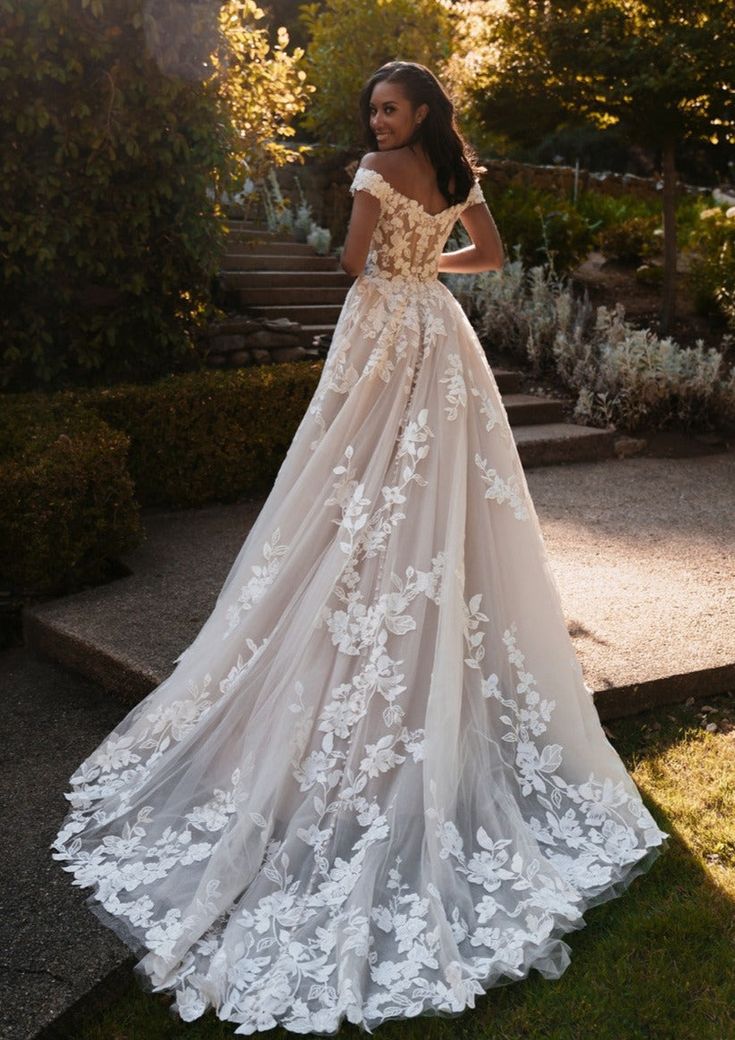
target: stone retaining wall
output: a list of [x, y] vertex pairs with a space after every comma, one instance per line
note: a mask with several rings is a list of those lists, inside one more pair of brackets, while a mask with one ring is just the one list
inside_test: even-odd
[[326, 344], [321, 341], [311, 347], [304, 347], [300, 324], [287, 318], [263, 319], [240, 315], [233, 315], [211, 325], [198, 336], [200, 347], [206, 355], [206, 362], [210, 367], [225, 368], [293, 361], [324, 356]]
[[[535, 165], [503, 159], [483, 159], [483, 164], [489, 168], [484, 180], [502, 187], [510, 183], [522, 183], [538, 189], [565, 192], [571, 200], [574, 191], [575, 167], [563, 165]], [[581, 169], [576, 170], [578, 195], [589, 189], [615, 196], [632, 194], [641, 197], [660, 198], [663, 188], [663, 179], [656, 177], [645, 177], [627, 173], [622, 174], [609, 171], [598, 172]], [[678, 193], [711, 194], [712, 188], [691, 185], [678, 181], [677, 186]]]

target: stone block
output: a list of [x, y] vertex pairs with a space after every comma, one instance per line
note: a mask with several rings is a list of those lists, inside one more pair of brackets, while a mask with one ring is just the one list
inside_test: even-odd
[[292, 347], [299, 344], [300, 338], [298, 334], [287, 332], [280, 332], [272, 331], [267, 328], [263, 328], [246, 336], [247, 347], [260, 347], [268, 349], [272, 349], [282, 347]]
[[300, 346], [281, 348], [271, 351], [271, 356], [275, 362], [289, 362], [303, 359], [306, 355], [304, 348]]
[[300, 329], [300, 324], [284, 316], [279, 318], [271, 319], [264, 319], [262, 323], [265, 328], [277, 331], [282, 331], [287, 329], [296, 330]]
[[642, 438], [636, 438], [628, 436], [624, 436], [617, 438], [614, 442], [614, 450], [617, 457], [620, 458], [631, 457], [639, 454], [647, 447], [647, 441]]
[[262, 349], [254, 349], [250, 352], [254, 362], [257, 364], [267, 364], [273, 362], [271, 351]]
[[210, 335], [247, 335], [263, 327], [263, 321], [249, 317], [238, 315], [221, 321], [211, 326], [210, 327]]
[[210, 340], [210, 349], [215, 352], [225, 354], [244, 349], [246, 344], [244, 335], [217, 335]]

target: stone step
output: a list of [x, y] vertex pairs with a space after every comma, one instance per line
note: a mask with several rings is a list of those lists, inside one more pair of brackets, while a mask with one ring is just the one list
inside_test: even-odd
[[343, 286], [348, 289], [354, 282], [354, 278], [341, 270], [285, 270], [246, 271], [234, 270], [227, 271], [225, 280], [228, 288], [232, 289], [251, 290], [259, 292], [286, 287], [290, 288], [327, 287]]
[[326, 335], [331, 337], [335, 328], [334, 324], [315, 323], [311, 324], [302, 324], [301, 330], [303, 346], [310, 346], [313, 340], [316, 335]]
[[[243, 280], [248, 283], [246, 287], [237, 287], [229, 277], [226, 280], [226, 288], [232, 291], [243, 306], [250, 309], [266, 306], [286, 308], [303, 304], [343, 304], [349, 288], [344, 285], [325, 285], [323, 281], [310, 286], [287, 285], [277, 286], [253, 286], [246, 273]], [[322, 279], [326, 276], [322, 274]]]
[[[224, 258], [243, 253], [256, 252], [262, 255], [319, 256], [312, 247], [307, 243], [257, 236], [249, 236], [241, 237], [239, 232], [229, 236], [227, 245], [224, 251]], [[333, 263], [336, 263], [336, 257], [331, 257]]]
[[561, 422], [553, 422], [516, 426], [512, 430], [524, 467], [536, 467], [571, 462], [586, 462], [606, 459], [614, 457], [614, 442], [619, 432]]
[[336, 258], [329, 256], [321, 256], [312, 252], [308, 254], [264, 253], [260, 251], [263, 247], [259, 245], [257, 253], [243, 253], [233, 254], [223, 259], [221, 268], [228, 278], [231, 272], [248, 272], [269, 273], [277, 271], [341, 271], [337, 264]]
[[506, 410], [511, 427], [534, 425], [563, 423], [564, 415], [563, 402], [553, 398], [521, 393], [503, 393], [503, 404]]
[[519, 371], [505, 369], [491, 366], [492, 372], [502, 396], [520, 393], [522, 375]]
[[[331, 323], [335, 326], [342, 307], [341, 303], [326, 304], [322, 303], [309, 304], [305, 303], [296, 305], [275, 305], [249, 306], [248, 310], [254, 316], [273, 319], [283, 317], [306, 325], [317, 323]], [[235, 290], [234, 295], [238, 295], [243, 290]]]
[[228, 230], [229, 235], [237, 232], [244, 235], [257, 234], [273, 238], [280, 236], [282, 238], [284, 237], [283, 233], [270, 230], [266, 225], [260, 222], [250, 220], [234, 219], [229, 219], [224, 222]]

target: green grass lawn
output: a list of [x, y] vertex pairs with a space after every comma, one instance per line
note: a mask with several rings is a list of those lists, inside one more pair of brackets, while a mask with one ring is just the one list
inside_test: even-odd
[[[571, 964], [561, 979], [549, 982], [533, 971], [528, 979], [496, 988], [478, 999], [476, 1007], [455, 1018], [420, 1017], [407, 1021], [390, 1021], [375, 1031], [386, 1040], [448, 1040], [452, 1038], [508, 1040], [735, 1040], [735, 693], [675, 706], [606, 724], [608, 735], [627, 765], [659, 825], [672, 835], [668, 847], [647, 873], [635, 879], [624, 896], [586, 911], [587, 926], [566, 936], [572, 951]], [[195, 1023], [182, 1023], [169, 1009], [171, 996], [143, 993], [132, 975], [122, 994], [102, 1008], [89, 1003], [60, 1034], [81, 1040], [211, 1040], [234, 1037], [235, 1024], [218, 1021], [211, 1010]], [[359, 1037], [360, 1029], [347, 1023], [338, 1035]], [[275, 1038], [294, 1036], [281, 1028], [268, 1032]]]

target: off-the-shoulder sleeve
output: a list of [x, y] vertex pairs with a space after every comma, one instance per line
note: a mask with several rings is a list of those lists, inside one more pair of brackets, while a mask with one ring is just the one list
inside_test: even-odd
[[475, 180], [470, 188], [467, 198], [462, 206], [462, 210], [466, 209], [472, 205], [486, 201], [480, 184], [479, 180]]
[[382, 202], [385, 192], [385, 183], [382, 177], [375, 171], [366, 167], [359, 167], [356, 172], [349, 189], [353, 195], [358, 190], [365, 190], [377, 198]]

